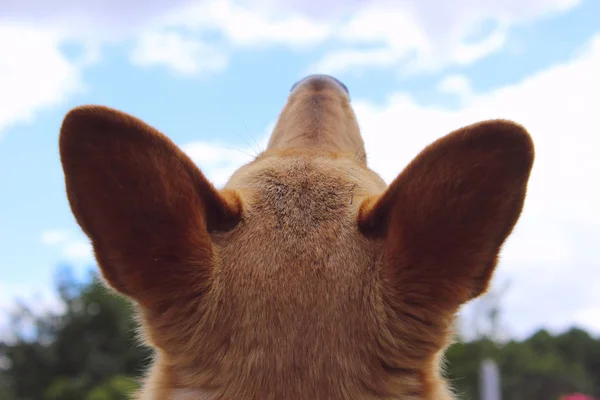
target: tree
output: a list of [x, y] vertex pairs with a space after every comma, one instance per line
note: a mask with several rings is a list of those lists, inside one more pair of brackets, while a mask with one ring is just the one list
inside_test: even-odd
[[57, 290], [66, 309], [61, 313], [46, 313], [40, 316], [35, 315], [24, 304], [13, 314], [12, 325], [17, 339], [12, 343], [1, 343], [0, 352], [8, 361], [8, 367], [2, 374], [6, 395], [19, 400], [119, 399], [124, 398], [135, 386], [133, 378], [139, 376], [143, 369], [144, 363], [150, 352], [138, 344], [135, 335], [136, 329], [132, 315], [132, 305], [126, 300], [109, 292], [96, 275], [83, 282], [76, 281], [68, 268], [62, 268], [57, 275]]
[[524, 341], [513, 341], [497, 346], [486, 338], [470, 342], [460, 342], [452, 346], [447, 353], [448, 376], [464, 399], [476, 399], [479, 393], [478, 378], [479, 365], [484, 358], [491, 357], [498, 363], [502, 379], [501, 385], [503, 399], [518, 400], [557, 399], [562, 395], [577, 392], [587, 393], [600, 398], [600, 392], [598, 368], [600, 361], [600, 339], [595, 339], [585, 332], [578, 329], [572, 329], [556, 337], [544, 330], [540, 330]]

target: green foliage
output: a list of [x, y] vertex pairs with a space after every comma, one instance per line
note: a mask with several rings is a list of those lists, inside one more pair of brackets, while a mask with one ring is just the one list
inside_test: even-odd
[[124, 400], [128, 399], [132, 393], [136, 390], [137, 386], [136, 382], [133, 379], [121, 376], [117, 376], [98, 386], [89, 392], [85, 399], [86, 400], [116, 400], [114, 399]]
[[137, 342], [131, 304], [123, 298], [112, 294], [95, 275], [87, 282], [76, 282], [68, 269], [63, 269], [57, 276], [57, 290], [64, 305], [64, 312], [48, 313], [36, 316], [27, 306], [22, 306], [14, 314], [12, 320], [15, 339], [7, 343], [0, 343], [0, 356], [8, 360], [8, 367], [0, 376], [5, 384], [0, 386], [0, 400], [2, 400], [4, 385], [5, 398], [15, 400], [80, 400], [84, 399], [111, 400], [126, 399], [135, 388], [135, 382], [130, 378], [139, 376], [150, 352]]
[[[137, 387], [137, 381], [151, 352], [137, 343], [131, 305], [126, 300], [109, 292], [95, 275], [86, 282], [77, 282], [66, 268], [58, 273], [57, 289], [65, 306], [64, 311], [35, 316], [27, 306], [20, 307], [12, 317], [14, 340], [0, 344], [0, 364], [8, 367], [0, 371], [0, 400], [126, 400]], [[600, 397], [600, 340], [579, 329], [572, 329], [556, 337], [543, 330], [524, 341], [511, 341], [500, 346], [486, 339], [452, 345], [447, 353], [447, 376], [461, 399], [477, 399], [479, 395], [479, 370], [481, 361], [487, 358], [495, 359], [500, 369], [503, 398], [513, 400], [558, 400], [560, 395], [573, 392], [581, 392]]]
[[577, 392], [587, 393], [596, 396], [600, 396], [600, 375], [599, 371], [600, 355], [600, 339], [594, 339], [584, 331], [574, 328], [558, 336], [553, 336], [545, 330], [541, 330], [523, 342], [511, 341], [503, 345], [497, 345], [485, 339], [467, 343], [456, 343], [447, 352], [448, 376], [463, 399], [477, 399], [479, 395], [479, 366], [484, 358], [491, 358], [495, 360], [500, 370], [502, 395], [504, 399], [519, 400], [551, 399], [556, 400], [562, 395]]

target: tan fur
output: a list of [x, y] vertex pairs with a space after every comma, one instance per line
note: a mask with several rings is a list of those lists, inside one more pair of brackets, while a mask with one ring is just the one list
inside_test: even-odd
[[138, 303], [144, 340], [156, 349], [156, 357], [137, 399], [142, 400], [304, 399], [425, 400], [454, 399], [441, 375], [442, 354], [451, 341], [454, 316], [461, 305], [485, 291], [495, 268], [498, 251], [519, 217], [533, 160], [533, 145], [525, 129], [511, 122], [499, 120], [478, 123], [444, 136], [420, 153], [389, 187], [367, 165], [364, 146], [348, 95], [330, 78], [312, 76], [293, 90], [274, 130], [267, 150], [235, 172], [223, 190], [214, 189], [189, 158], [166, 137], [136, 118], [105, 107], [93, 106], [78, 107], [67, 114], [61, 130], [60, 147], [68, 197], [75, 217], [92, 242], [99, 265], [109, 285]]

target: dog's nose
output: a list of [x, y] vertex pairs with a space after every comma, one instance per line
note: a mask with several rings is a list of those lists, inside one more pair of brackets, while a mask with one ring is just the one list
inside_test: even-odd
[[321, 74], [313, 74], [315, 75], [310, 75], [300, 80], [293, 85], [290, 91], [291, 92], [301, 87], [305, 86], [309, 86], [315, 90], [321, 90], [327, 87], [333, 87], [339, 90], [344, 91], [346, 95], [349, 95], [349, 92], [346, 86], [340, 81], [334, 77], [329, 75]]

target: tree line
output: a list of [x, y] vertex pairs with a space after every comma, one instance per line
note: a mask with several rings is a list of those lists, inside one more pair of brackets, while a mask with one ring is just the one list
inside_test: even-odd
[[[36, 315], [24, 304], [12, 312], [10, 326], [12, 337], [0, 339], [0, 400], [125, 400], [137, 386], [137, 381], [148, 362], [151, 352], [140, 344], [136, 337], [136, 326], [132, 318], [132, 307], [126, 300], [109, 292], [96, 275], [82, 281], [75, 279], [68, 268], [62, 268], [57, 276], [56, 289], [64, 305], [64, 310]], [[447, 353], [447, 375], [460, 399], [479, 399], [479, 370], [482, 359], [494, 359], [500, 369], [502, 398], [506, 400], [557, 400], [565, 394], [579, 392], [600, 398], [600, 340], [580, 329], [573, 328], [559, 335], [553, 335], [542, 329], [527, 339], [499, 344], [485, 338], [469, 341], [460, 341], [450, 347]]]

